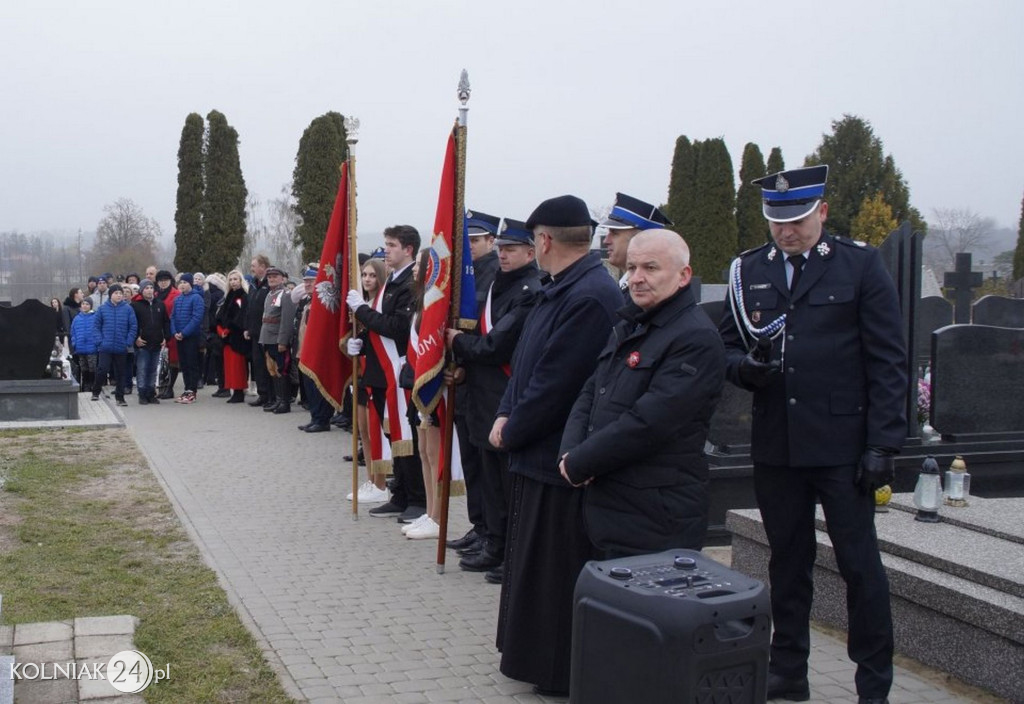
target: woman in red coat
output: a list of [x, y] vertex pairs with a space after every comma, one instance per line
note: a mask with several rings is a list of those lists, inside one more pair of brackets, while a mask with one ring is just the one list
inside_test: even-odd
[[233, 391], [227, 403], [243, 403], [248, 384], [248, 356], [251, 344], [244, 336], [246, 316], [248, 307], [247, 283], [238, 269], [228, 273], [228, 291], [222, 299], [216, 311], [216, 320], [217, 332], [224, 342], [223, 355], [224, 377], [224, 388]]

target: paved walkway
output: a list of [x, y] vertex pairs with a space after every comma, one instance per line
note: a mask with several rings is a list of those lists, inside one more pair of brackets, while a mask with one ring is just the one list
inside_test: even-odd
[[[499, 587], [485, 583], [481, 574], [461, 572], [451, 552], [445, 574], [438, 574], [435, 562], [436, 542], [405, 540], [394, 520], [362, 516], [353, 521], [350, 502], [343, 500], [351, 485], [350, 468], [339, 460], [351, 446], [351, 435], [339, 431], [310, 435], [295, 429], [309, 417], [302, 411], [280, 416], [210, 398], [211, 390], [201, 390], [197, 404], [138, 407], [134, 396], [122, 413], [208, 563], [216, 570], [231, 599], [293, 696], [315, 702], [410, 704], [447, 701], [498, 704], [542, 702], [526, 684], [507, 679], [498, 672], [494, 636]], [[837, 704], [857, 701], [844, 644], [821, 631], [812, 632], [811, 681], [813, 701]], [[972, 702], [927, 678], [898, 667], [891, 703]], [[453, 498], [451, 536], [461, 535], [467, 528], [464, 498]]]

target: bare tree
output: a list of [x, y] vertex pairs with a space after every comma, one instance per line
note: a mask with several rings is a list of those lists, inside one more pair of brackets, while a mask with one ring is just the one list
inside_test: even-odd
[[278, 197], [265, 202], [255, 195], [248, 197], [246, 211], [246, 232], [245, 243], [240, 258], [240, 267], [242, 271], [248, 271], [249, 262], [258, 253], [265, 253], [275, 265], [282, 267], [294, 280], [303, 267], [300, 248], [294, 246], [295, 233], [299, 218], [292, 207], [291, 184], [284, 184]]
[[971, 252], [977, 254], [986, 249], [996, 225], [992, 218], [983, 217], [967, 208], [937, 208], [933, 211], [933, 218], [928, 224], [928, 233], [926, 240], [935, 265], [940, 269], [949, 270], [953, 268], [956, 253]]
[[122, 198], [104, 207], [105, 215], [97, 227], [95, 244], [92, 252], [94, 269], [119, 273], [139, 272], [154, 261], [154, 256], [157, 240], [161, 234], [160, 226], [156, 221], [146, 216], [140, 207], [129, 198]]

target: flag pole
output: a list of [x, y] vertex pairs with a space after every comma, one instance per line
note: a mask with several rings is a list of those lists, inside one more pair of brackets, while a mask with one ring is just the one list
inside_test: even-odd
[[[453, 256], [451, 267], [451, 292], [448, 327], [455, 328], [458, 323], [461, 293], [462, 249], [465, 209], [465, 182], [468, 102], [471, 92], [467, 71], [463, 68], [456, 93], [460, 102], [458, 121], [455, 127], [456, 141], [456, 175], [452, 243]], [[443, 454], [445, 458], [442, 469], [439, 536], [437, 548], [437, 574], [444, 574], [451, 484], [451, 468], [453, 444], [455, 408], [455, 389], [454, 374], [448, 374], [445, 422], [443, 433]], [[449, 358], [448, 368], [454, 372], [454, 362]]]
[[[359, 119], [349, 116], [344, 119], [348, 149], [347, 157], [348, 173], [348, 191], [346, 195], [348, 214], [348, 232], [349, 290], [361, 291], [361, 279], [357, 246], [357, 221], [355, 168], [356, 164], [355, 149], [358, 139]], [[353, 359], [351, 378], [352, 398], [351, 414], [352, 436], [351, 450], [352, 464], [352, 520], [358, 520], [358, 494], [359, 478], [358, 445], [359, 441], [358, 412], [359, 359]], [[354, 338], [357, 333], [357, 322], [354, 311], [350, 310], [351, 333]]]

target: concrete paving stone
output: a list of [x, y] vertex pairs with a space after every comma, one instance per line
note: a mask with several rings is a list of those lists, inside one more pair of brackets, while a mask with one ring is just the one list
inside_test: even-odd
[[299, 653], [283, 654], [278, 653], [278, 659], [289, 669], [295, 666], [311, 664], [311, 659], [307, 653], [303, 652], [297, 652]]
[[145, 700], [142, 696], [134, 694], [128, 694], [122, 693], [115, 697], [95, 699], [89, 701], [89, 704], [145, 704]]
[[0, 653], [10, 654], [10, 650], [13, 646], [14, 630], [14, 626], [6, 625], [0, 625]]
[[70, 640], [73, 635], [72, 621], [55, 621], [47, 622], [20, 624], [15, 625], [13, 644], [17, 646], [66, 640]]
[[441, 679], [450, 673], [446, 668], [442, 669], [438, 668], [422, 668], [420, 669], [406, 671], [404, 674], [410, 679]]
[[468, 689], [443, 689], [426, 693], [429, 702], [435, 702], [478, 701], [476, 694]]
[[74, 619], [74, 635], [78, 637], [108, 635], [133, 634], [138, 625], [139, 621], [135, 616], [129, 615], [113, 615], [115, 616], [83, 617]]
[[36, 681], [27, 681], [15, 684], [15, 704], [64, 704], [78, 701], [78, 688], [76, 682], [68, 679], [60, 679], [58, 680]]
[[289, 673], [297, 680], [301, 680], [311, 678], [324, 678], [324, 673], [314, 664], [310, 663], [306, 664], [302, 664], [288, 665]]
[[321, 684], [321, 685], [309, 687], [301, 687], [302, 695], [307, 699], [312, 701], [318, 699], [328, 700], [331, 697], [335, 697], [334, 688], [328, 684]]
[[84, 702], [89, 700], [116, 697], [121, 693], [115, 689], [107, 679], [78, 679], [79, 698]]
[[330, 677], [331, 682], [347, 686], [359, 687], [365, 685], [377, 684], [381, 681], [376, 677], [374, 673], [362, 673], [355, 672], [348, 674], [335, 675]]
[[398, 682], [392, 684], [396, 692], [409, 692], [413, 691], [420, 692], [425, 692], [439, 688], [435, 680], [429, 680], [420, 679], [416, 680], [409, 680]]
[[[18, 663], [66, 663], [74, 660], [74, 653], [71, 639], [26, 645], [15, 645], [12, 651]], [[111, 651], [111, 655], [118, 651]]]
[[133, 638], [130, 633], [122, 633], [117, 635], [95, 635], [76, 637], [74, 641], [74, 652], [76, 658], [110, 657], [121, 651], [134, 649]]

